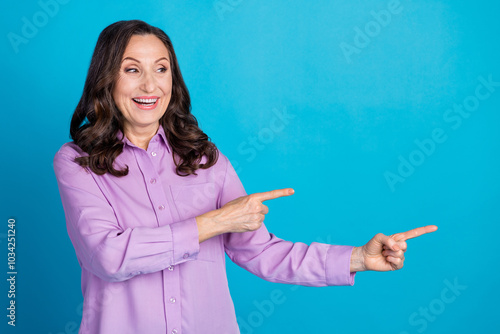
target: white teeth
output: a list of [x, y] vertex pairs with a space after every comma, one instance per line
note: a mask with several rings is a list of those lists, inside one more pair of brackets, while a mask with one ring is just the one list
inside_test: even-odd
[[149, 104], [151, 103], [155, 104], [158, 99], [157, 98], [155, 99], [143, 99], [133, 98], [133, 100], [139, 103]]

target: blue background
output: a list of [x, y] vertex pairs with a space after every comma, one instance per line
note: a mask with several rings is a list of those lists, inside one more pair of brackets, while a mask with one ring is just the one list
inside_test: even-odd
[[[410, 241], [404, 270], [390, 273], [358, 273], [354, 287], [299, 288], [266, 282], [228, 262], [229, 283], [242, 333], [499, 333], [498, 255], [500, 171], [500, 87], [479, 89], [488, 98], [473, 100], [481, 78], [500, 82], [500, 21], [498, 17], [500, 6], [497, 1], [403, 1], [383, 26], [372, 15], [390, 7], [391, 1], [264, 1], [260, 0], [184, 1], [64, 1], [44, 15], [43, 1], [4, 2], [1, 13], [1, 140], [2, 144], [0, 250], [0, 333], [76, 333], [81, 301], [80, 270], [65, 228], [64, 215], [51, 163], [57, 149], [69, 139], [69, 120], [81, 94], [92, 51], [100, 31], [114, 21], [138, 18], [164, 29], [171, 38], [192, 99], [193, 111], [201, 126], [234, 165], [248, 193], [287, 187], [295, 187], [296, 195], [269, 202], [268, 229], [279, 237], [294, 241], [362, 245], [378, 232], [390, 234], [429, 224], [439, 225], [439, 231]], [[17, 327], [7, 326], [7, 218], [17, 219]], [[449, 109], [464, 102], [476, 104], [468, 117], [446, 118]], [[388, 172], [398, 175], [402, 159], [416, 164], [393, 185], [385, 179]], [[442, 129], [441, 143], [428, 144], [426, 155], [414, 141], [429, 141], [435, 129]], [[22, 32], [26, 21], [39, 24], [37, 31], [26, 31]], [[286, 124], [274, 120], [277, 112], [290, 114]], [[26, 40], [20, 45], [11, 42], [14, 34]], [[271, 300], [271, 293], [282, 293], [279, 302]], [[454, 294], [447, 285], [461, 285]], [[350, 55], [345, 46], [358, 49]]]

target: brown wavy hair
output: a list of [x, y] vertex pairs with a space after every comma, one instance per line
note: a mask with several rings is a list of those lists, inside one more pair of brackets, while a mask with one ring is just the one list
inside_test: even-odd
[[[218, 152], [215, 146], [204, 132], [199, 128], [197, 120], [191, 112], [191, 104], [189, 94], [180, 71], [171, 40], [164, 31], [139, 20], [132, 20], [113, 23], [104, 29], [99, 36], [90, 64], [81, 98], [73, 114], [70, 127], [70, 136], [74, 141], [89, 156], [82, 156], [75, 158], [75, 162], [84, 167], [89, 167], [94, 173], [101, 175], [108, 173], [118, 177], [127, 175], [129, 170], [127, 166], [120, 170], [113, 166], [115, 159], [122, 153], [124, 144], [117, 136], [119, 130], [123, 132], [123, 116], [113, 100], [112, 93], [118, 76], [122, 58], [130, 39], [134, 35], [154, 35], [162, 41], [169, 52], [171, 62], [172, 80], [172, 90], [171, 99], [165, 112], [160, 121], [171, 148], [176, 167], [176, 173], [181, 176], [196, 174], [196, 170], [200, 168], [205, 169], [214, 165], [218, 158]], [[204, 164], [200, 163], [203, 156], [207, 158]]]

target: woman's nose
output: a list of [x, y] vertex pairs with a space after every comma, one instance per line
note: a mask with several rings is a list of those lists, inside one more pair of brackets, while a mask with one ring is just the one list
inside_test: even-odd
[[153, 73], [148, 72], [144, 72], [143, 75], [141, 85], [141, 89], [145, 92], [153, 92], [156, 86], [155, 79]]

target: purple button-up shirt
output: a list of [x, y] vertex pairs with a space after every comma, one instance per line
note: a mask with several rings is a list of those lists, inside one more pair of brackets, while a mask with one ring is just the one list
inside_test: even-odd
[[87, 154], [72, 142], [64, 144], [54, 156], [54, 168], [64, 209], [68, 233], [74, 247], [82, 272], [83, 311], [80, 333], [161, 334], [239, 333], [233, 303], [229, 292], [225, 268], [225, 253], [239, 266], [268, 281], [311, 286], [353, 285], [355, 273], [350, 273], [350, 259], [352, 247], [313, 243], [309, 245], [285, 241], [268, 232], [264, 224], [257, 231], [241, 233], [227, 233], [199, 243], [195, 216], [221, 207], [228, 202], [247, 194], [229, 161], [221, 152], [216, 164], [211, 168], [197, 170], [197, 175], [181, 177], [176, 174], [172, 153], [161, 125], [146, 150], [136, 146], [123, 135], [124, 149], [115, 161], [115, 168], [129, 167], [129, 175], [122, 177], [115, 177], [109, 174], [99, 176], [73, 162], [74, 157]]

